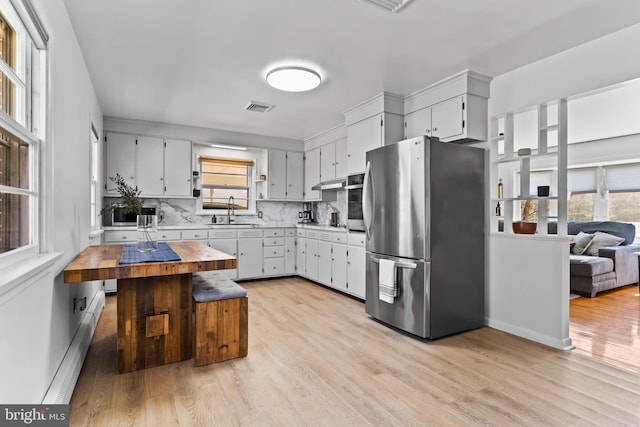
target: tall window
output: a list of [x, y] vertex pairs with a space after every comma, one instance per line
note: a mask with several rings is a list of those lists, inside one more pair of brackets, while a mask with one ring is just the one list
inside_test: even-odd
[[38, 194], [40, 145], [45, 141], [44, 113], [45, 109], [45, 60], [47, 36], [41, 25], [29, 0], [0, 0], [0, 264], [8, 263], [11, 252], [21, 249], [27, 249], [21, 253], [31, 253], [28, 248], [38, 251]]
[[230, 205], [236, 210], [249, 210], [251, 199], [251, 179], [252, 175], [253, 161], [222, 158], [213, 158], [201, 157], [200, 160], [202, 185], [201, 196], [202, 210], [228, 209]]
[[97, 202], [98, 174], [99, 174], [98, 159], [99, 138], [95, 128], [92, 124], [91, 129], [91, 148], [90, 152], [91, 154], [90, 163], [91, 167], [90, 176], [90, 198], [91, 230], [94, 230], [98, 228], [98, 224], [97, 217], [98, 217]]

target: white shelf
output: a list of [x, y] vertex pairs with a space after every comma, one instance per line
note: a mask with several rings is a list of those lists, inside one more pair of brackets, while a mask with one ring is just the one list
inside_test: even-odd
[[556, 196], [542, 196], [530, 195], [532, 196], [527, 196], [508, 198], [500, 198], [492, 199], [492, 202], [516, 201], [533, 200], [556, 200], [560, 199]]
[[497, 161], [498, 164], [510, 163], [513, 162], [520, 161], [523, 159], [532, 159], [549, 157], [553, 157], [557, 156], [557, 151], [555, 150], [545, 153], [536, 153], [529, 155], [523, 156], [505, 157], [499, 158]]

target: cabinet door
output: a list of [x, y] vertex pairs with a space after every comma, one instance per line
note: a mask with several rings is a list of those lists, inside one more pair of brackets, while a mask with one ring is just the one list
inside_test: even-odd
[[347, 267], [347, 292], [353, 295], [363, 299], [365, 298], [365, 273], [366, 257], [365, 248], [361, 246], [348, 246]]
[[[214, 239], [209, 241], [209, 246], [213, 248], [221, 251], [229, 255], [231, 255], [237, 258], [237, 239]], [[234, 269], [230, 269], [220, 270], [220, 272], [224, 274], [228, 277], [232, 279], [237, 279], [238, 275], [238, 268]], [[238, 266], [241, 260], [237, 260]]]
[[463, 97], [459, 96], [432, 106], [432, 136], [438, 137], [442, 140], [459, 136], [463, 134]]
[[297, 238], [296, 253], [296, 273], [301, 276], [306, 277], [306, 238], [298, 236]]
[[175, 197], [191, 197], [192, 168], [191, 157], [191, 141], [183, 140], [165, 139], [164, 156], [164, 184], [165, 188], [164, 195]]
[[353, 124], [347, 127], [347, 136], [348, 140], [347, 144], [348, 154], [348, 175], [364, 172], [366, 165], [366, 152], [372, 149], [382, 146], [382, 115], [376, 115], [369, 118]]
[[317, 281], [325, 285], [330, 286], [331, 284], [331, 248], [332, 246], [330, 241], [317, 241], [317, 254], [318, 270]]
[[301, 152], [287, 152], [287, 199], [292, 200], [303, 200], [303, 193], [304, 189], [303, 184], [304, 175], [303, 160], [304, 154]]
[[136, 136], [116, 133], [108, 133], [106, 143], [106, 161], [105, 178], [106, 190], [105, 195], [114, 195], [119, 196], [115, 184], [108, 178], [113, 177], [117, 174], [121, 175], [130, 186], [135, 187], [135, 166], [136, 144]]
[[309, 279], [314, 281], [318, 281], [318, 241], [311, 239], [306, 239], [306, 246], [305, 259], [306, 273], [305, 277]]
[[263, 274], [263, 253], [262, 238], [245, 238], [243, 239], [238, 239], [238, 278], [241, 279], [246, 278], [261, 277]]
[[286, 199], [286, 194], [287, 166], [286, 151], [280, 150], [269, 150], [268, 159], [268, 199]]
[[348, 157], [347, 146], [347, 138], [343, 138], [335, 142], [335, 178], [347, 178], [347, 161]]
[[405, 139], [426, 135], [431, 136], [431, 107], [427, 107], [410, 113], [405, 116]]
[[317, 190], [312, 190], [311, 187], [320, 182], [320, 148], [316, 148], [305, 152], [304, 173], [305, 173], [304, 186], [304, 200], [319, 200], [321, 196], [321, 192]]
[[321, 182], [335, 179], [335, 143], [330, 143], [321, 147], [320, 148], [320, 178]]
[[332, 281], [331, 286], [336, 289], [342, 291], [347, 291], [347, 246], [343, 244], [333, 244], [332, 247], [331, 270], [332, 274]]
[[148, 137], [137, 137], [137, 144], [136, 167], [137, 174], [136, 179], [137, 188], [141, 190], [141, 196], [164, 196], [164, 142], [162, 138]]
[[285, 237], [285, 262], [284, 273], [288, 275], [296, 273], [296, 260], [297, 256], [296, 247], [296, 237]]

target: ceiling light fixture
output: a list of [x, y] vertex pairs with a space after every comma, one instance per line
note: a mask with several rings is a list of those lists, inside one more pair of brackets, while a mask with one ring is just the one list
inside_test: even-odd
[[397, 12], [409, 3], [412, 0], [363, 0], [368, 2], [381, 7], [393, 13]]
[[311, 90], [317, 87], [321, 82], [321, 78], [318, 73], [308, 68], [291, 66], [284, 67], [280, 67], [270, 70], [266, 76], [266, 80], [269, 85], [280, 90], [294, 92], [301, 92]]

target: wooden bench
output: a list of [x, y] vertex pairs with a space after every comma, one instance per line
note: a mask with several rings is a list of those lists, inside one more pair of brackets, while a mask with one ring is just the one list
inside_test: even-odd
[[215, 271], [193, 273], [193, 297], [195, 308], [195, 365], [199, 366], [240, 357], [246, 357], [248, 350], [248, 299], [246, 290], [219, 272]]

